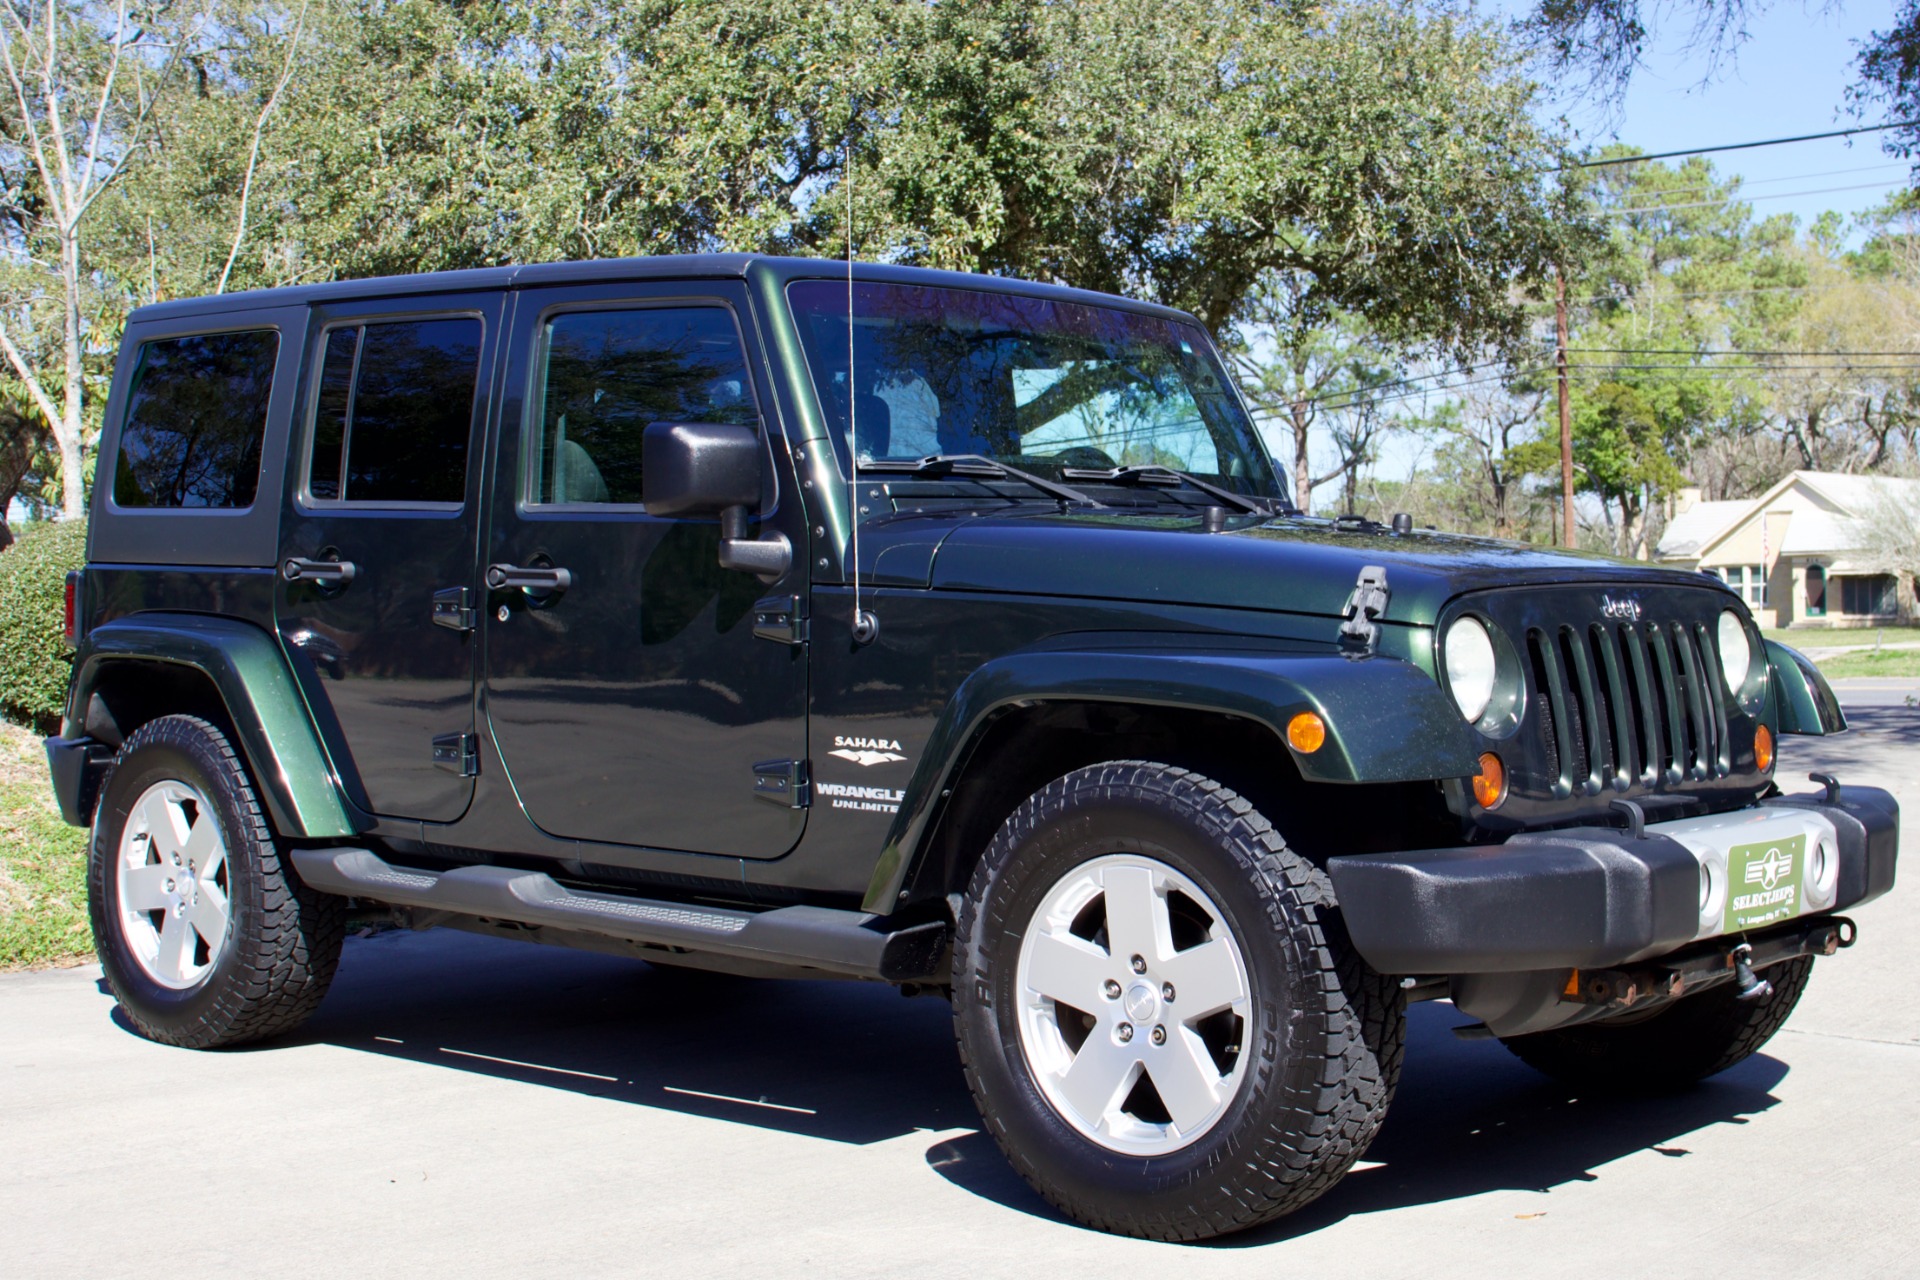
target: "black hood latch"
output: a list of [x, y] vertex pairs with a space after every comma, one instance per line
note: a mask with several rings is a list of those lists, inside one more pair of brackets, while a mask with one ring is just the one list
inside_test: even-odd
[[1385, 567], [1370, 565], [1361, 569], [1353, 591], [1346, 604], [1339, 632], [1339, 643], [1344, 651], [1360, 654], [1372, 653], [1376, 645], [1379, 629], [1374, 619], [1383, 616], [1388, 605], [1390, 594]]

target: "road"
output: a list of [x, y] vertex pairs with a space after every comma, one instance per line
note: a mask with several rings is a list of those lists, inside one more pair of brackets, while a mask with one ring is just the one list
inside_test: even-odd
[[[1683, 1097], [1629, 1103], [1576, 1096], [1532, 1073], [1494, 1043], [1457, 1041], [1450, 1005], [1416, 1006], [1402, 1090], [1368, 1162], [1314, 1206], [1272, 1227], [1207, 1246], [1170, 1246], [1106, 1237], [1064, 1222], [1023, 1186], [980, 1133], [954, 1057], [945, 1003], [854, 983], [762, 983], [688, 975], [617, 960], [442, 932], [353, 938], [325, 1008], [300, 1036], [255, 1050], [200, 1054], [158, 1047], [125, 1031], [91, 968], [0, 977], [0, 1218], [7, 1275], [370, 1274], [756, 1276], [1410, 1276], [1660, 1275], [1673, 1276], [1912, 1275], [1910, 1213], [1920, 1185], [1920, 1015], [1900, 920], [1911, 890], [1859, 910], [1860, 945], [1820, 965], [1800, 1011], [1761, 1055]], [[1817, 768], [1896, 789], [1909, 813], [1920, 813], [1920, 715], [1888, 681], [1843, 691], [1857, 728], [1836, 740], [1786, 740], [1783, 781]]]

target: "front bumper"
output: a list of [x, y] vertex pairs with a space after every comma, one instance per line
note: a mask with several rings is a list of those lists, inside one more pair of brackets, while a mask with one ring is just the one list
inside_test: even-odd
[[1722, 931], [1711, 922], [1722, 908], [1702, 901], [1703, 868], [1719, 845], [1721, 875], [1727, 874], [1725, 847], [1752, 832], [1806, 831], [1809, 850], [1818, 836], [1830, 832], [1832, 867], [1802, 902], [1802, 919], [1854, 906], [1886, 893], [1893, 886], [1898, 843], [1898, 807], [1890, 793], [1874, 787], [1835, 787], [1824, 793], [1776, 797], [1749, 808], [1709, 818], [1647, 824], [1638, 836], [1614, 828], [1582, 827], [1517, 835], [1500, 845], [1331, 858], [1328, 865], [1349, 935], [1360, 954], [1379, 972], [1412, 975], [1450, 975], [1614, 966], [1657, 956]]

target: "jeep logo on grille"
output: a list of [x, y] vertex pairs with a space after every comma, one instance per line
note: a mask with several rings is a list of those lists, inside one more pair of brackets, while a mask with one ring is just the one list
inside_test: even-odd
[[1601, 612], [1604, 617], [1621, 620], [1638, 621], [1642, 615], [1642, 606], [1636, 598], [1630, 597], [1615, 598], [1609, 594], [1602, 598]]

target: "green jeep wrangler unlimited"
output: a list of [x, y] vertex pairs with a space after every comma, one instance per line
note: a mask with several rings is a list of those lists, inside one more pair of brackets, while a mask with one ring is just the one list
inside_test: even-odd
[[351, 911], [737, 973], [866, 979], [949, 993], [967, 1081], [1008, 1160], [1065, 1214], [1115, 1232], [1190, 1240], [1274, 1219], [1326, 1191], [1367, 1149], [1396, 1087], [1407, 1002], [1444, 997], [1540, 1070], [1609, 1086], [1671, 1086], [1724, 1069], [1758, 1049], [1795, 1007], [1813, 960], [1853, 941], [1840, 910], [1887, 892], [1894, 879], [1898, 810], [1887, 792], [1836, 783], [1783, 795], [1772, 776], [1775, 735], [1842, 730], [1833, 695], [1804, 659], [1762, 638], [1738, 597], [1705, 575], [1296, 511], [1204, 330], [1183, 313], [1063, 288], [870, 265], [705, 256], [505, 268], [168, 302], [133, 313], [110, 390], [86, 569], [69, 583], [75, 670], [62, 735], [46, 745], [64, 816], [91, 827], [90, 910], [101, 964], [128, 1019], [156, 1041], [209, 1048], [288, 1031], [323, 999]]

